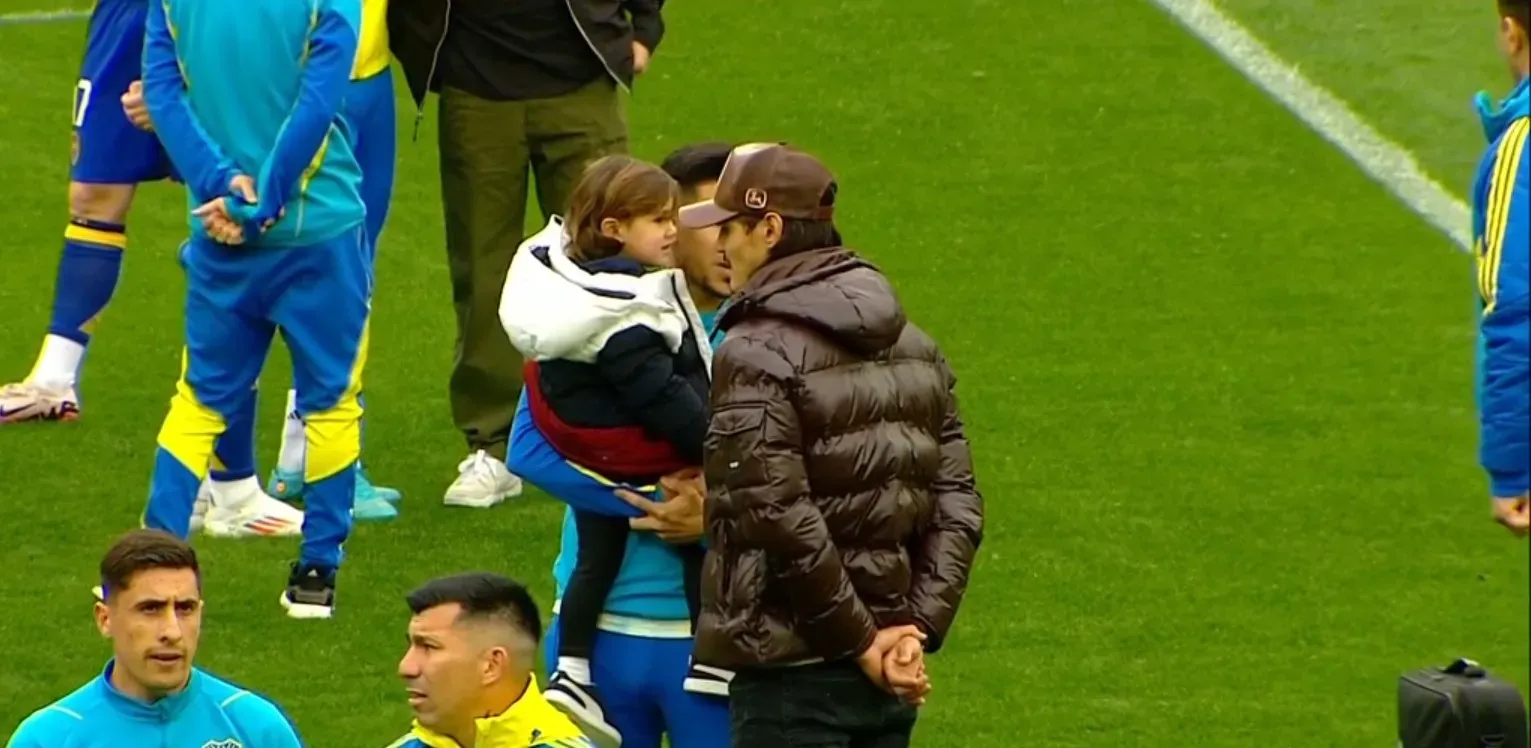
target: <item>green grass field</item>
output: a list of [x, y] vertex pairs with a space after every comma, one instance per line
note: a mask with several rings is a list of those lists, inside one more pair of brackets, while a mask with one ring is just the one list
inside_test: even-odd
[[[691, 139], [787, 139], [819, 154], [841, 175], [844, 234], [891, 275], [912, 317], [942, 341], [954, 363], [988, 509], [987, 538], [954, 635], [931, 665], [936, 686], [914, 741], [929, 748], [1392, 746], [1398, 674], [1467, 654], [1528, 689], [1529, 550], [1489, 520], [1472, 404], [1473, 284], [1470, 259], [1148, 2], [713, 0], [670, 4], [668, 36], [631, 104], [634, 152], [652, 159]], [[208, 608], [199, 663], [280, 700], [315, 747], [381, 747], [404, 731], [410, 718], [394, 672], [404, 646], [404, 591], [433, 575], [484, 567], [528, 580], [548, 606], [560, 505], [536, 492], [485, 513], [445, 510], [439, 500], [464, 452], [445, 403], [454, 332], [439, 210], [432, 101], [417, 143], [409, 140], [412, 111], [402, 106], [399, 186], [380, 252], [369, 390], [368, 462], [375, 478], [406, 492], [400, 521], [356, 530], [331, 623], [289, 622], [275, 602], [297, 542], [203, 540]], [[84, 419], [74, 425], [0, 428], [0, 567], [0, 732], [96, 673], [109, 653], [89, 619], [89, 590], [98, 556], [142, 511], [155, 437], [178, 371], [182, 283], [173, 253], [185, 229], [182, 193], [157, 185], [141, 192], [124, 281], [93, 344], [83, 380]], [[1391, 136], [1417, 151], [1436, 177], [1464, 196], [1483, 142], [1468, 102], [1477, 88], [1506, 89], [1487, 3], [1231, 0], [1226, 8]], [[0, 26], [0, 202], [7, 220], [0, 246], [0, 380], [26, 374], [46, 326], [66, 206], [68, 115], [84, 22]], [[273, 461], [287, 364], [279, 346], [263, 383], [262, 469]], [[0, 13], [29, 10], [56, 0], [0, 0]]]

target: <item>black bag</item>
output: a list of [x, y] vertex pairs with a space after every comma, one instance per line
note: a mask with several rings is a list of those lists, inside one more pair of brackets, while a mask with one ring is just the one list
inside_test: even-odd
[[1472, 660], [1460, 659], [1445, 668], [1428, 668], [1405, 674], [1400, 678], [1398, 694], [1398, 726], [1399, 748], [1528, 748], [1528, 726], [1526, 704], [1516, 686], [1494, 677]]

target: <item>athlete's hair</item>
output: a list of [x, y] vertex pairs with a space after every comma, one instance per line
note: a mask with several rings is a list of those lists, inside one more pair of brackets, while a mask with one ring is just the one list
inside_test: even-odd
[[1502, 16], [1509, 17], [1516, 21], [1524, 32], [1531, 33], [1531, 0], [1498, 0], [1499, 10]]
[[661, 164], [661, 168], [676, 181], [687, 198], [694, 198], [697, 187], [706, 182], [714, 182], [720, 179], [723, 169], [733, 148], [730, 144], [722, 142], [701, 142], [683, 146], [670, 153]]
[[200, 587], [200, 569], [195, 551], [188, 543], [164, 531], [140, 529], [127, 532], [104, 555], [99, 566], [103, 597], [108, 599], [114, 592], [128, 589], [137, 575], [142, 572], [155, 569], [189, 569], [196, 574]]
[[529, 636], [534, 643], [540, 642], [542, 634], [540, 615], [531, 594], [524, 585], [502, 576], [487, 572], [470, 572], [431, 580], [408, 594], [405, 601], [412, 612], [417, 615], [434, 608], [451, 604], [461, 606], [457, 621], [471, 620], [492, 621], [503, 623]]
[[577, 260], [586, 261], [602, 259], [618, 254], [622, 249], [621, 243], [601, 233], [601, 223], [608, 218], [624, 221], [637, 217], [677, 212], [680, 198], [678, 183], [661, 168], [625, 155], [614, 155], [598, 159], [587, 167], [572, 193], [566, 216], [566, 225], [571, 237], [570, 256]]

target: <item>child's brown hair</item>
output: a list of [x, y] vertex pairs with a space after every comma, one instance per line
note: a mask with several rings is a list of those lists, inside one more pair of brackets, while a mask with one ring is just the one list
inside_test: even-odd
[[564, 223], [571, 236], [570, 256], [579, 261], [590, 261], [614, 256], [622, 250], [622, 243], [601, 233], [601, 223], [608, 218], [623, 221], [642, 216], [661, 214], [678, 210], [680, 192], [678, 183], [659, 167], [625, 155], [613, 155], [597, 159], [586, 168], [572, 193]]

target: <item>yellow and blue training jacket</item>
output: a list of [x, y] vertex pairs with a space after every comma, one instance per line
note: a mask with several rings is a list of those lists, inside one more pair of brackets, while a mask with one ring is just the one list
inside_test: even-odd
[[1531, 261], [1531, 154], [1526, 154], [1531, 118], [1531, 79], [1523, 79], [1509, 96], [1495, 108], [1482, 93], [1476, 101], [1490, 145], [1480, 163], [1473, 188], [1473, 230], [1480, 314], [1477, 365], [1477, 398], [1480, 417], [1480, 461], [1495, 497], [1516, 497], [1531, 491], [1531, 293]]

